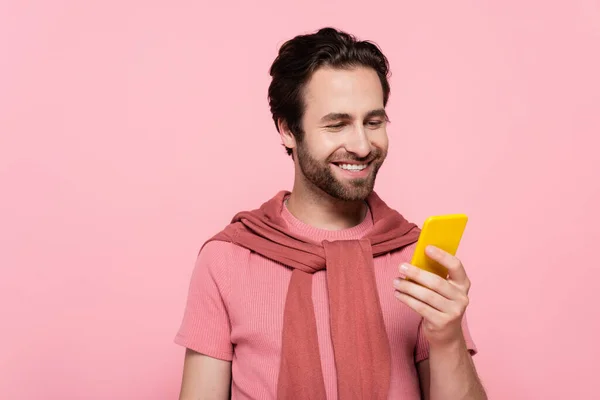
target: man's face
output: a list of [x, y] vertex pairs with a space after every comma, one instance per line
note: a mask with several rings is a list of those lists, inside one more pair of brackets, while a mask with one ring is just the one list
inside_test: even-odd
[[384, 111], [382, 86], [376, 72], [369, 68], [336, 69], [330, 68], [321, 68], [315, 72], [305, 88], [304, 94], [305, 112], [301, 123], [305, 133], [302, 141], [297, 143], [296, 162], [307, 182], [319, 188], [334, 198], [347, 201], [364, 200], [373, 190], [377, 172], [384, 161], [388, 151], [388, 140], [386, 131], [387, 117]]

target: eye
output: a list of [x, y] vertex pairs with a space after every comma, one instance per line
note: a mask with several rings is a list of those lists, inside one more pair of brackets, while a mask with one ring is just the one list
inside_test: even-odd
[[382, 125], [383, 123], [383, 121], [379, 120], [371, 120], [373, 121], [368, 121], [367, 124], [370, 127], [376, 128]]
[[345, 126], [345, 124], [343, 123], [337, 123], [339, 124], [329, 125], [328, 124], [327, 128], [334, 129], [339, 129]]

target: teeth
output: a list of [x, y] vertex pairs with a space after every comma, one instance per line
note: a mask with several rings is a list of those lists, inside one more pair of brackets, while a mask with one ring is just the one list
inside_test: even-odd
[[357, 171], [359, 171], [364, 169], [368, 166], [365, 164], [360, 165], [354, 164], [340, 164], [339, 167], [346, 170]]

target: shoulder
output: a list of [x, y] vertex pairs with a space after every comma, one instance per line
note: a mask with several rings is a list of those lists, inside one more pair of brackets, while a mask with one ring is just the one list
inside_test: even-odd
[[205, 288], [201, 290], [213, 290], [210, 288], [218, 288], [222, 295], [227, 297], [230, 291], [231, 279], [237, 274], [232, 274], [232, 270], [237, 267], [246, 263], [249, 258], [249, 254], [247, 250], [230, 242], [218, 240], [208, 240], [201, 248], [196, 259], [192, 274], [191, 283], [195, 289]]
[[250, 252], [249, 250], [229, 241], [217, 239], [210, 239], [202, 246], [198, 254], [198, 263], [200, 263], [212, 266], [220, 266], [227, 265], [234, 261], [247, 258]]

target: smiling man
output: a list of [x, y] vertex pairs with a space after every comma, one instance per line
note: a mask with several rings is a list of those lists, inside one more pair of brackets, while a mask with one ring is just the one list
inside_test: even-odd
[[238, 213], [224, 230], [203, 244], [192, 275], [185, 314], [175, 342], [187, 348], [180, 399], [435, 399], [486, 399], [471, 358], [476, 352], [465, 318], [470, 283], [461, 261], [434, 247], [427, 254], [449, 268], [448, 280], [408, 265], [420, 231], [374, 193], [375, 178], [388, 153], [386, 104], [390, 93], [387, 59], [373, 42], [359, 41], [346, 33], [327, 27], [313, 34], [297, 36], [283, 45], [271, 68], [270, 109], [282, 142], [296, 167], [292, 192], [282, 191], [255, 210]]

